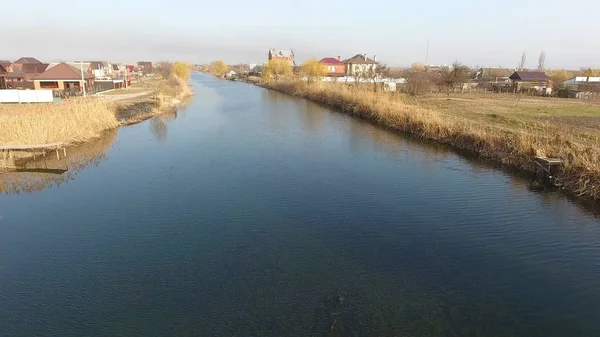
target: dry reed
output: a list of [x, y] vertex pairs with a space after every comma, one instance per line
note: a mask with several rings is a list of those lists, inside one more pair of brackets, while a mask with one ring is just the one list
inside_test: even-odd
[[584, 198], [600, 199], [600, 148], [583, 140], [582, 133], [572, 128], [540, 123], [524, 123], [510, 127], [500, 124], [470, 120], [468, 116], [459, 116], [440, 112], [434, 108], [416, 103], [410, 104], [395, 96], [385, 92], [375, 92], [350, 86], [320, 83], [312, 85], [296, 81], [263, 83], [265, 87], [289, 94], [304, 97], [351, 114], [373, 121], [388, 128], [474, 152], [485, 158], [520, 169], [533, 170], [533, 156], [560, 157], [566, 162], [559, 178], [566, 189]]
[[[119, 124], [115, 116], [114, 109], [106, 102], [93, 98], [81, 98], [65, 101], [59, 104], [36, 104], [0, 105], [0, 145], [39, 145], [53, 143], [63, 143], [67, 145], [84, 142], [99, 136], [106, 130], [118, 127]], [[0, 167], [13, 167], [15, 159], [27, 158], [33, 155], [31, 153], [19, 152], [13, 152], [9, 155], [4, 150], [0, 155]]]
[[97, 137], [105, 130], [117, 127], [118, 123], [113, 110], [106, 102], [92, 98], [82, 98], [65, 101], [59, 104], [36, 104], [0, 105], [0, 145], [28, 145], [54, 143], [62, 142], [68, 144], [82, 142]]

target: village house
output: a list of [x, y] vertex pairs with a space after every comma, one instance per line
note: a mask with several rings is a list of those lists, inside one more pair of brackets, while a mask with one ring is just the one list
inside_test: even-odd
[[25, 79], [26, 80], [30, 80], [34, 77], [46, 71], [49, 65], [48, 63], [25, 63], [24, 65], [23, 63], [21, 70]]
[[345, 66], [345, 70], [347, 75], [352, 76], [357, 76], [369, 74], [375, 72], [378, 65], [376, 61], [376, 56], [372, 59], [368, 58], [366, 54], [358, 54], [342, 62]]
[[513, 74], [514, 70], [507, 68], [479, 68], [475, 73], [474, 80], [480, 83], [486, 82], [487, 83], [499, 83], [510, 82], [510, 76]]
[[509, 77], [513, 83], [513, 92], [517, 92], [526, 91], [528, 92], [535, 91], [539, 94], [545, 95], [549, 95], [552, 93], [552, 89], [550, 86], [550, 80], [546, 73], [542, 71], [516, 71]]
[[106, 77], [104, 65], [102, 61], [87, 61], [85, 62], [90, 64], [90, 69], [95, 78], [98, 79]]
[[152, 74], [154, 73], [153, 64], [152, 62], [145, 61], [141, 61], [137, 63], [137, 71], [142, 73], [140, 74], [144, 75]]
[[6, 79], [6, 75], [8, 72], [5, 67], [1, 64], [0, 65], [0, 90], [3, 89], [8, 89]]
[[0, 60], [0, 66], [3, 67], [6, 72], [12, 72], [14, 68], [14, 67], [11, 61], [4, 60]]
[[295, 66], [296, 65], [295, 60], [295, 55], [293, 51], [293, 50], [270, 49], [268, 55], [268, 60], [280, 60], [287, 61], [291, 66]]
[[600, 76], [593, 77], [587, 76], [578, 76], [563, 82], [565, 89], [558, 93], [560, 97], [573, 98], [581, 98], [586, 99], [593, 98], [597, 97], [600, 92]]
[[16, 61], [15, 61], [12, 63], [15, 69], [13, 71], [19, 69], [17, 70], [21, 70], [23, 65], [26, 64], [38, 64], [42, 63], [42, 62], [32, 57], [21, 57], [21, 58]]
[[324, 58], [319, 61], [325, 67], [326, 71], [326, 76], [331, 77], [340, 77], [345, 76], [346, 71], [346, 67], [345, 66], [341, 61], [341, 57], [339, 56], [336, 58]]
[[25, 81], [25, 76], [21, 70], [14, 68], [14, 70], [4, 75], [7, 89], [33, 89], [33, 83]]
[[83, 81], [82, 78], [82, 73], [80, 69], [64, 62], [62, 62], [50, 68], [43, 73], [34, 78], [34, 89], [49, 89], [66, 92], [77, 93], [82, 92], [82, 86], [85, 85], [86, 90], [94, 89], [94, 76], [88, 73], [83, 73]]
[[514, 70], [507, 68], [481, 68], [476, 70], [473, 77], [473, 82], [477, 84], [477, 86], [490, 90], [497, 90], [501, 91], [504, 89], [509, 90], [512, 83], [509, 77], [513, 74]]

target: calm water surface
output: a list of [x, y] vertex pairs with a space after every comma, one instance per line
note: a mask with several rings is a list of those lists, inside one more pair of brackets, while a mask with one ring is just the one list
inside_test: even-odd
[[556, 193], [530, 192], [527, 180], [451, 153], [442, 147], [419, 143], [300, 99], [293, 98], [250, 85], [217, 80], [197, 74], [193, 77], [196, 94], [192, 104], [178, 113], [122, 129], [72, 151], [67, 159], [38, 161], [36, 168], [70, 168], [65, 174], [22, 173], [0, 176], [0, 260], [0, 336], [600, 336], [600, 221], [597, 216]]

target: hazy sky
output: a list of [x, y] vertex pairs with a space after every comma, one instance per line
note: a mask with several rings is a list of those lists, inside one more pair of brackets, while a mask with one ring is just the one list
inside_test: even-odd
[[600, 66], [600, 40], [597, 35], [599, 23], [593, 13], [600, 13], [600, 0], [582, 0], [567, 2], [563, 0], [504, 0], [500, 1], [460, 0], [399, 1], [371, 0], [357, 1], [343, 0], [218, 0], [214, 1], [112, 0], [95, 1], [29, 0], [3, 2], [0, 28], [3, 32], [0, 59], [13, 59], [23, 56], [33, 56], [47, 61], [59, 59], [106, 59], [126, 61], [145, 60], [183, 60], [200, 64], [218, 58], [230, 63], [245, 62], [264, 62], [269, 48], [293, 48], [299, 59], [343, 56], [348, 57], [358, 53], [376, 54], [379, 61], [392, 65], [407, 65], [416, 61], [425, 62], [426, 42], [430, 41], [429, 64], [449, 64], [456, 60], [471, 65], [516, 67], [524, 50], [528, 54], [527, 67], [536, 68], [540, 50], [546, 50], [546, 67], [561, 67]]

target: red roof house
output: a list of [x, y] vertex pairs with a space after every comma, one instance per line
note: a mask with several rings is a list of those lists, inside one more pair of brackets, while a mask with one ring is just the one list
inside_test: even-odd
[[327, 76], [339, 76], [337, 77], [345, 76], [346, 73], [345, 66], [341, 61], [341, 57], [339, 56], [336, 58], [338, 59], [329, 57], [330, 58], [324, 58], [319, 61], [322, 65], [323, 64], [327, 71]]

